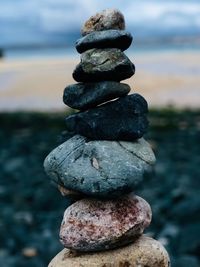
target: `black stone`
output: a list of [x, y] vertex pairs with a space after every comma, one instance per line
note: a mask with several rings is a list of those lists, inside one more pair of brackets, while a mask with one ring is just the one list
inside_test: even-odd
[[125, 31], [121, 30], [106, 30], [104, 31], [98, 31], [92, 32], [84, 37], [77, 40], [76, 44], [76, 48], [79, 53], [82, 53], [90, 49], [95, 48], [118, 48], [122, 50], [123, 51], [127, 49], [128, 49], [132, 42], [132, 38], [131, 34]]
[[63, 98], [63, 102], [70, 107], [75, 109], [79, 109], [82, 110], [91, 108], [108, 101], [119, 97], [127, 95], [130, 91], [130, 89], [131, 89], [129, 85], [112, 81], [103, 81], [105, 82], [89, 83], [81, 83], [70, 85], [65, 88]]
[[73, 78], [78, 82], [95, 82], [109, 80], [116, 81], [120, 81], [131, 77], [135, 72], [135, 67], [133, 63], [129, 59], [120, 49], [112, 48], [108, 48], [106, 49], [91, 49], [85, 52], [81, 56], [81, 63], [77, 65], [77, 66], [73, 73]]
[[105, 104], [87, 111], [78, 113], [71, 115], [66, 118], [66, 124], [68, 130], [87, 137], [93, 140], [125, 140], [129, 141], [137, 139], [142, 137], [147, 130], [148, 126], [148, 121], [146, 115], [148, 111], [148, 106], [146, 101], [143, 97], [138, 94], [134, 94], [122, 97], [115, 101], [109, 102]]

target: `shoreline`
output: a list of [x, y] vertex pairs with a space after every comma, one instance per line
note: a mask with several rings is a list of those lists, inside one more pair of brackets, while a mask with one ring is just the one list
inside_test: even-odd
[[[76, 53], [76, 57], [46, 57], [15, 59], [0, 59], [0, 111], [16, 111], [20, 110], [35, 111], [50, 111], [65, 110], [66, 106], [62, 102], [62, 96], [64, 88], [70, 84], [76, 83], [72, 77], [72, 73], [79, 60], [80, 55]], [[157, 51], [140, 53], [126, 53], [134, 63], [136, 67], [136, 72], [134, 76], [127, 80], [123, 81], [131, 86], [132, 92], [136, 92], [144, 96], [148, 102], [151, 108], [160, 108], [172, 105], [178, 108], [200, 108], [200, 66], [196, 59], [200, 57], [200, 51], [190, 51], [176, 51], [172, 52], [168, 51], [163, 52]]]

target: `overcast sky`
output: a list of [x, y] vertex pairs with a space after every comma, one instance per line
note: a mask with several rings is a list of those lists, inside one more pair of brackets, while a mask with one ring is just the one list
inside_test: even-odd
[[108, 8], [118, 8], [124, 13], [128, 30], [129, 29], [137, 33], [154, 34], [177, 31], [182, 34], [187, 34], [191, 31], [200, 34], [200, 0], [190, 0], [186, 1], [182, 0], [170, 0], [166, 1], [160, 0], [111, 0], [107, 1], [91, 0], [0, 0], [0, 44], [7, 41], [11, 42], [18, 41], [23, 41], [23, 39], [36, 39], [42, 38], [45, 34], [64, 33], [68, 33], [79, 30], [84, 21], [90, 16], [103, 9]]

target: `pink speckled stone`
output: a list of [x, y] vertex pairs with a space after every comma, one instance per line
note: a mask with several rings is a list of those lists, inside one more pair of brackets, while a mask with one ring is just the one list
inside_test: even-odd
[[71, 205], [65, 212], [60, 231], [60, 239], [64, 247], [80, 251], [99, 251], [118, 247], [129, 243], [142, 234], [144, 230], [151, 222], [151, 209], [148, 203], [143, 199], [137, 196], [131, 195], [126, 195], [117, 200], [112, 200], [106, 201], [91, 199], [83, 199]]

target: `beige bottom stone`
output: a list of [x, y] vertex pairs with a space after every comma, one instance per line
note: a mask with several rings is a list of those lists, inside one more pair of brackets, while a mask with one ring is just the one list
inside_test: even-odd
[[120, 248], [113, 250], [95, 253], [79, 253], [73, 252], [67, 249], [63, 249], [50, 263], [48, 267], [170, 267], [170, 262], [168, 254], [164, 247], [157, 241], [151, 238], [144, 236], [142, 236], [133, 243], [125, 247]]

